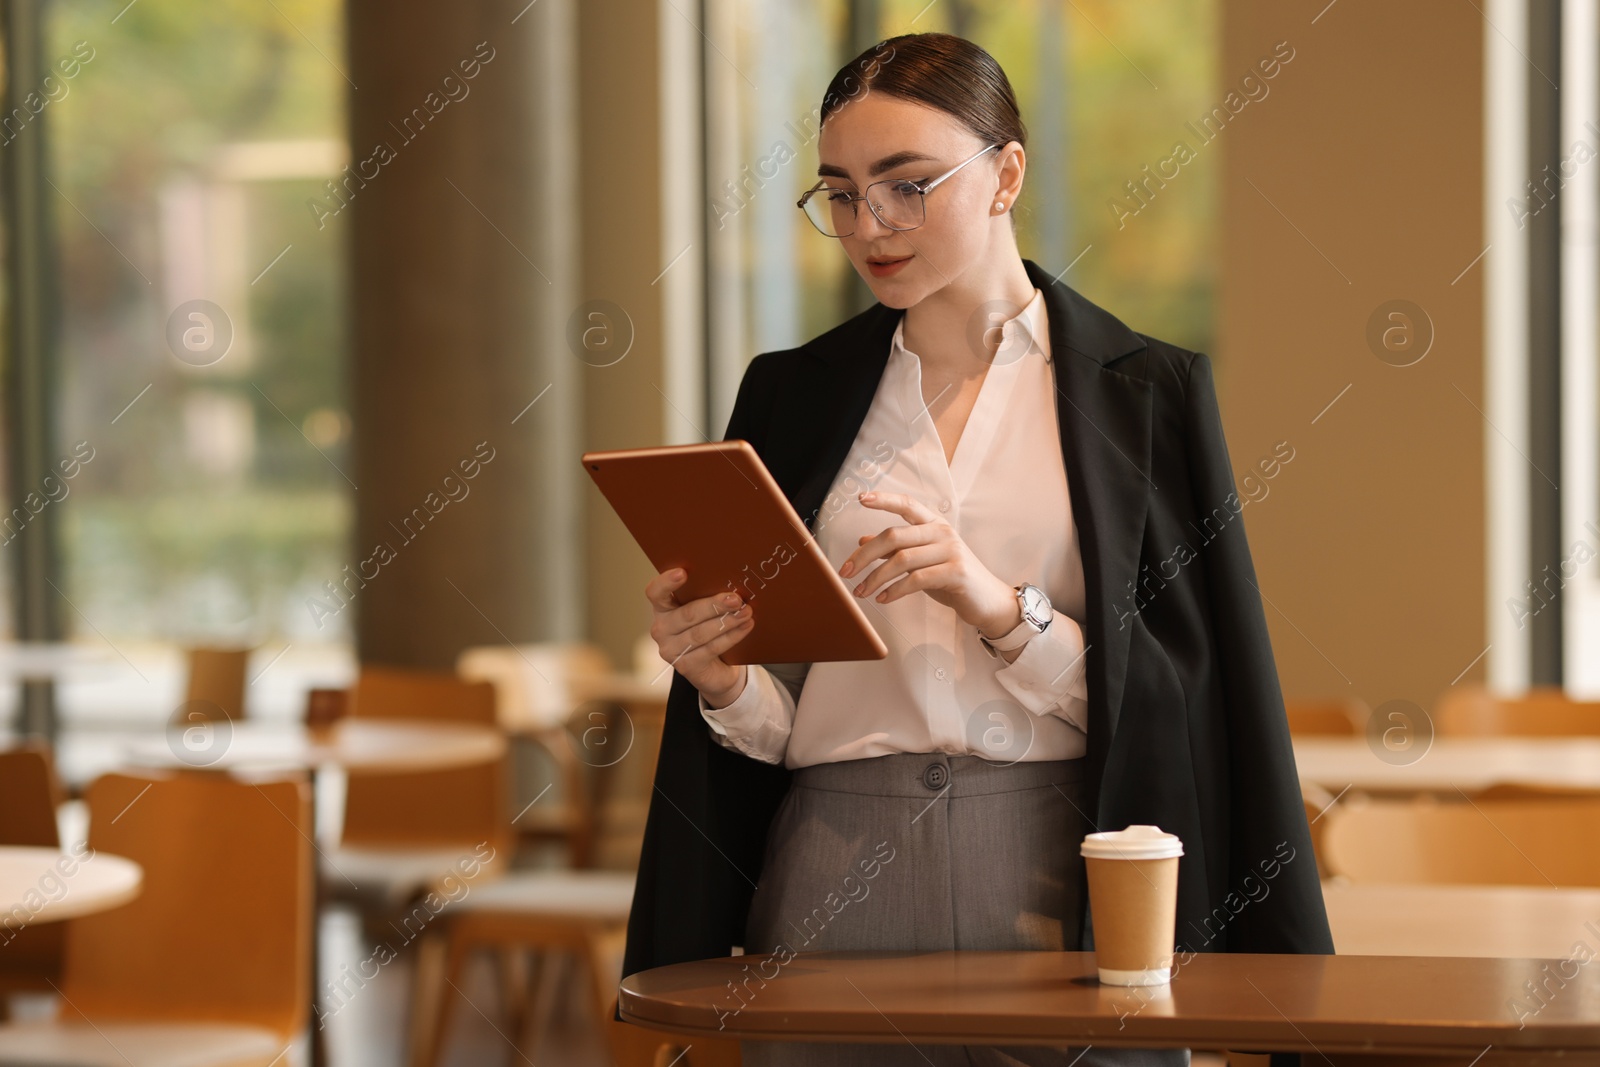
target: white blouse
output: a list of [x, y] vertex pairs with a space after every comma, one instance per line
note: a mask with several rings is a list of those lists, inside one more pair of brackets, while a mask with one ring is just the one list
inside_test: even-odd
[[[858, 546], [859, 538], [906, 521], [894, 512], [864, 506], [857, 495], [867, 490], [908, 494], [944, 516], [983, 563], [1005, 583], [1040, 585], [1051, 601], [1054, 618], [1043, 634], [1030, 638], [1011, 664], [983, 650], [976, 628], [922, 591], [882, 604], [872, 595], [857, 600], [890, 651], [884, 660], [747, 666], [742, 693], [724, 708], [711, 709], [701, 695], [699, 709], [719, 744], [759, 760], [792, 768], [901, 752], [971, 754], [1002, 762], [1073, 759], [1086, 753], [1087, 695], [1084, 662], [1085, 585], [1078, 535], [1070, 503], [1056, 409], [1056, 387], [1043, 294], [1037, 288], [1029, 305], [1001, 326], [1001, 341], [950, 462], [923, 396], [920, 359], [904, 346], [899, 326], [872, 404], [812, 527], [818, 545], [837, 569]], [[845, 581], [853, 589], [880, 561], [874, 561]]]

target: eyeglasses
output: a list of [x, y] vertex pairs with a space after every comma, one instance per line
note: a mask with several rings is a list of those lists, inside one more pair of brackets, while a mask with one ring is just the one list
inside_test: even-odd
[[821, 180], [796, 202], [816, 229], [825, 236], [839, 238], [849, 236], [855, 231], [857, 216], [856, 201], [866, 201], [874, 216], [887, 228], [899, 231], [914, 229], [922, 225], [926, 217], [925, 196], [938, 185], [987, 152], [1003, 146], [997, 144], [988, 146], [940, 176], [923, 182], [900, 178], [882, 180], [868, 185], [864, 194], [852, 194], [848, 190], [827, 188]]

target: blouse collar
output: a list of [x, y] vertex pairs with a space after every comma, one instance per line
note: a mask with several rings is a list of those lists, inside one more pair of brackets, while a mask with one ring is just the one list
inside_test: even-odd
[[[1048, 363], [1051, 359], [1047, 311], [1042, 291], [1035, 286], [1032, 299], [1020, 312], [1001, 323], [1001, 342], [996, 354], [996, 361], [1009, 361], [1006, 354], [1014, 351], [1020, 355], [1038, 350]], [[909, 352], [903, 341], [903, 329], [905, 317], [902, 313], [893, 334], [891, 352]]]

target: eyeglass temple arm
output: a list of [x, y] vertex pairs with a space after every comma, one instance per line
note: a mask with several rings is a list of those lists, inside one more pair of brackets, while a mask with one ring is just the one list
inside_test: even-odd
[[998, 145], [990, 145], [983, 149], [944, 174], [934, 179], [925, 186], [921, 187], [921, 191], [925, 194], [988, 151], [1002, 147]]

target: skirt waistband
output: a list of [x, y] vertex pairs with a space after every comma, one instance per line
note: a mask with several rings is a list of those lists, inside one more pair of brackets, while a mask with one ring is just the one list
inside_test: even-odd
[[942, 792], [951, 797], [973, 796], [1061, 785], [1075, 785], [1083, 781], [1087, 762], [1086, 756], [1067, 760], [996, 762], [971, 754], [900, 753], [799, 767], [792, 772], [791, 786], [875, 796], [930, 798]]

